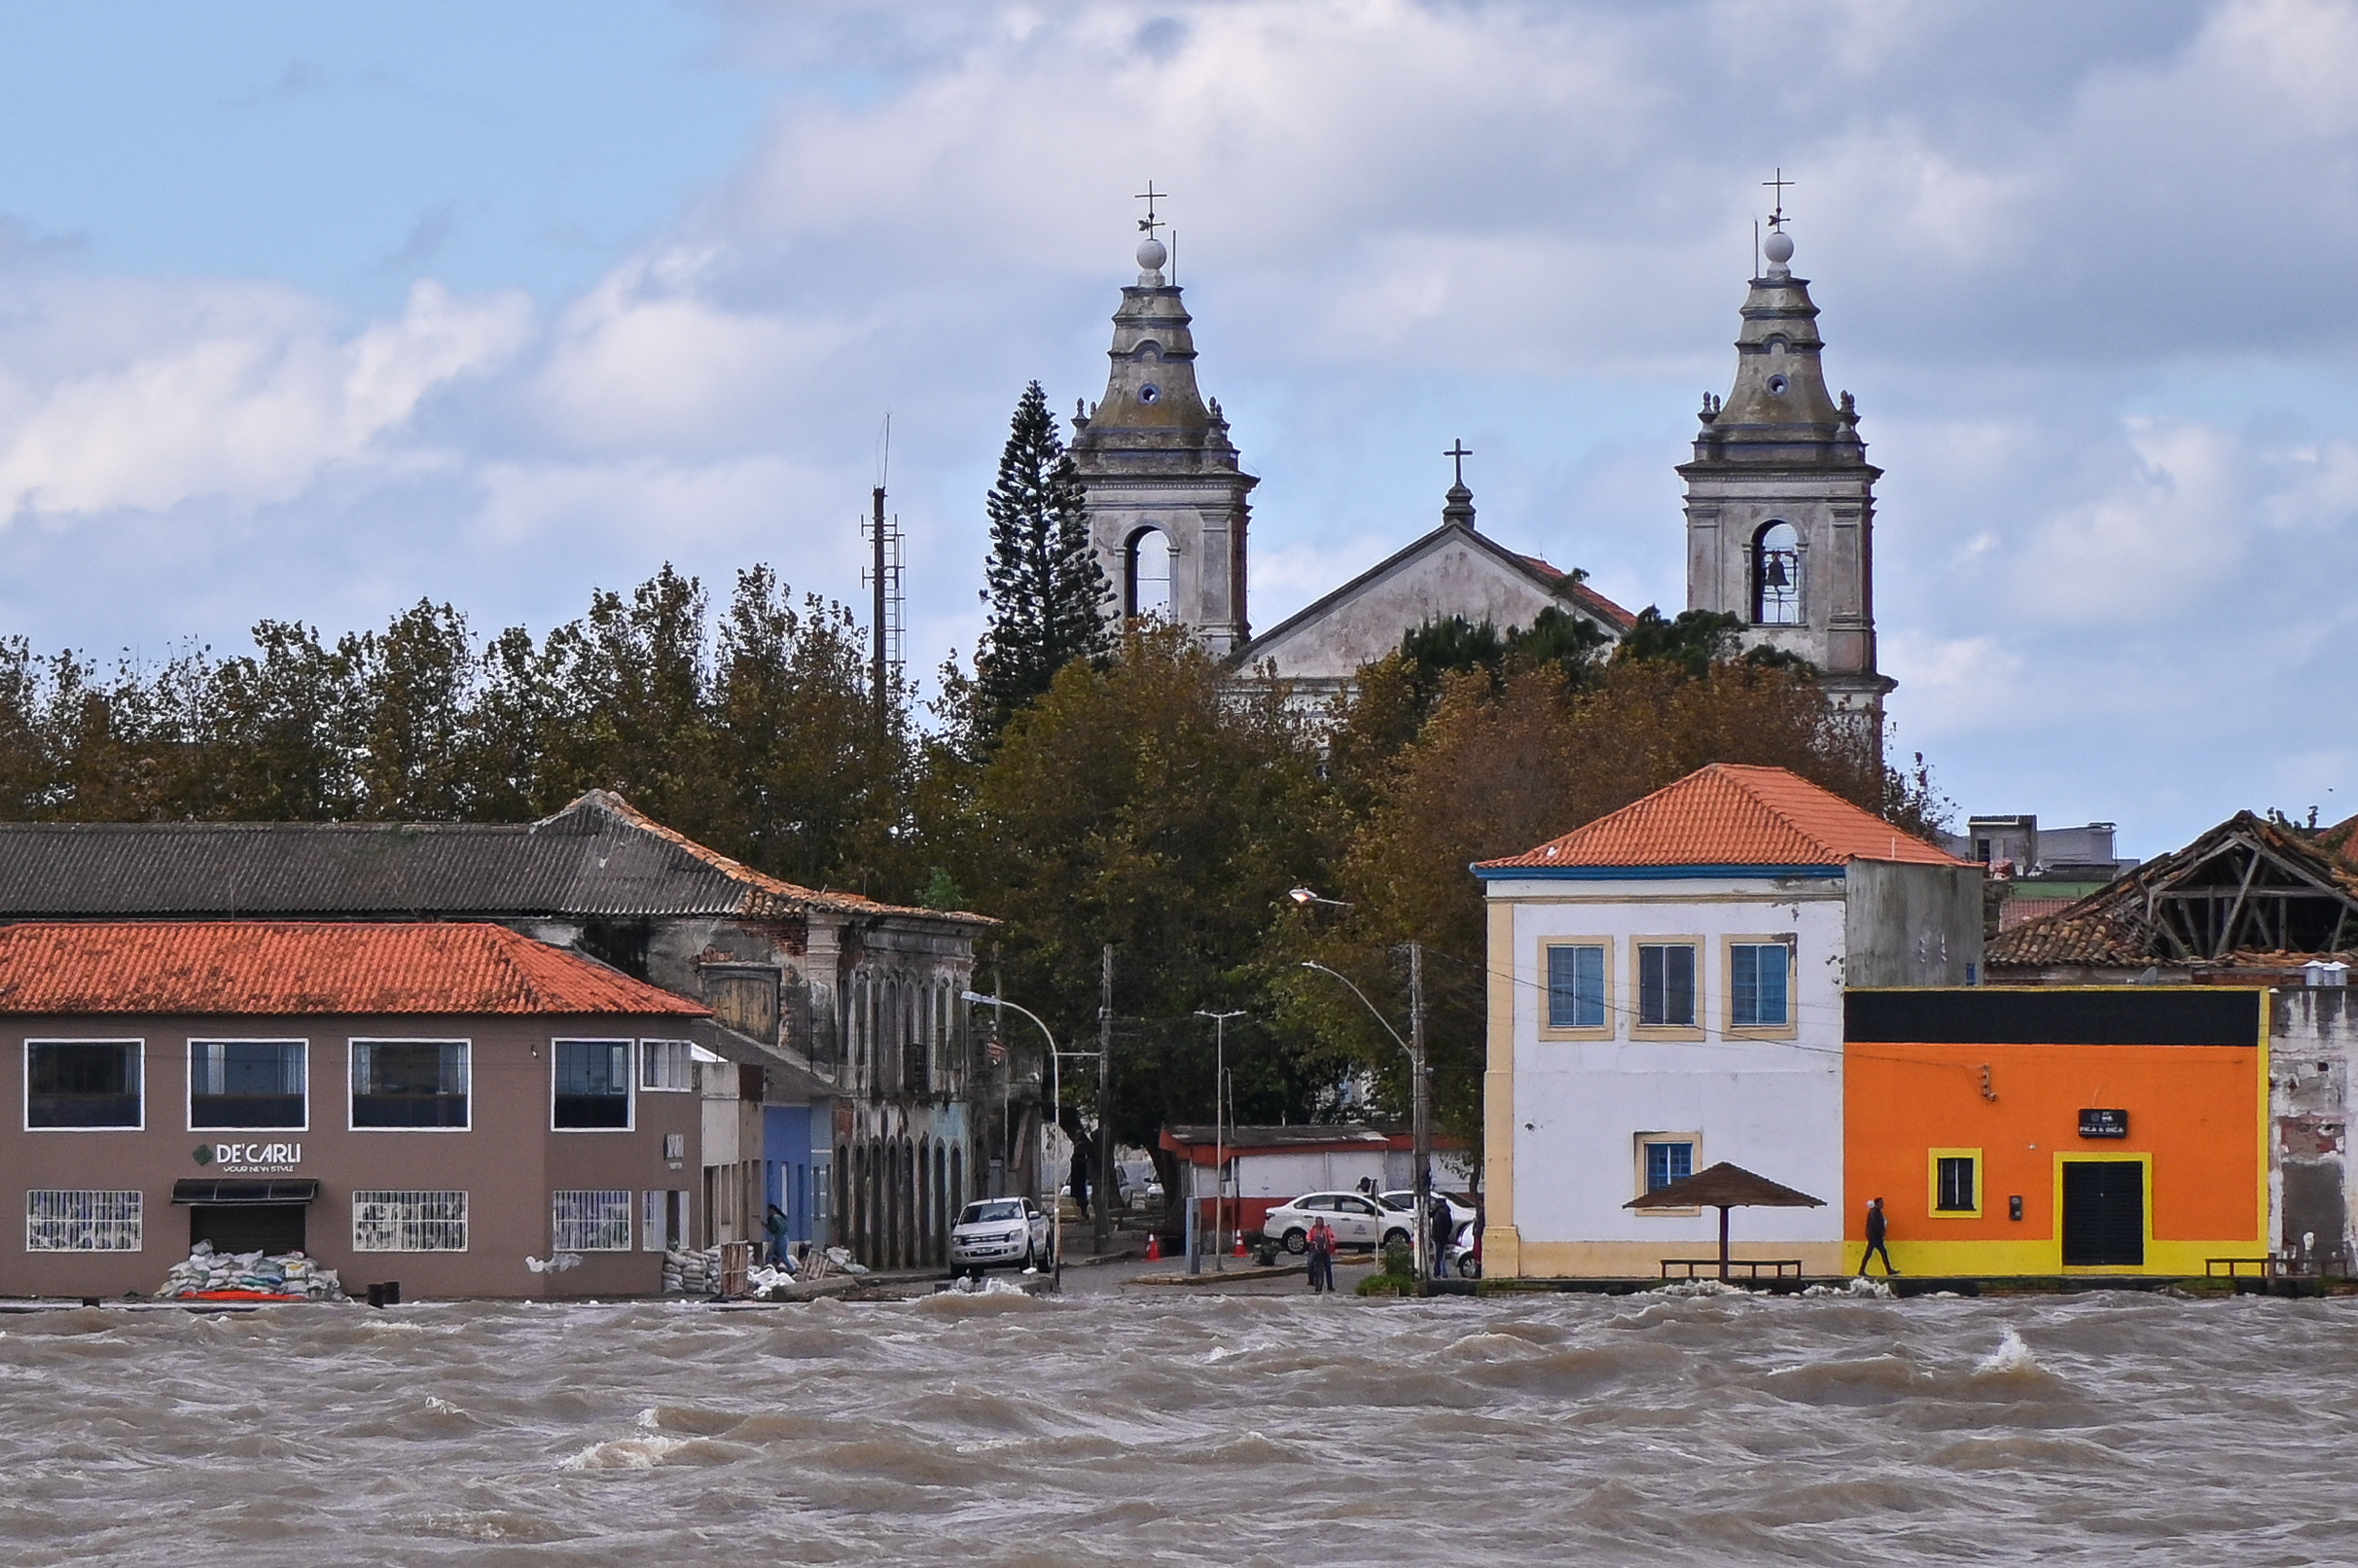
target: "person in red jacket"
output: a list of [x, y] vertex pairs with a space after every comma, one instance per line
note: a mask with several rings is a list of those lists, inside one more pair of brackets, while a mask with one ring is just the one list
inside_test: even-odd
[[1337, 1235], [1322, 1216], [1314, 1218], [1307, 1238], [1307, 1284], [1313, 1293], [1334, 1290], [1334, 1261], [1337, 1248]]

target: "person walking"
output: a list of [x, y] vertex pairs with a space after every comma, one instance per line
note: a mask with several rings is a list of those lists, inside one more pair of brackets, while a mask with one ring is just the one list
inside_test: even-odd
[[777, 1267], [786, 1265], [786, 1234], [788, 1228], [788, 1218], [777, 1204], [769, 1203], [763, 1225], [769, 1238], [770, 1263]]
[[1878, 1196], [1872, 1199], [1868, 1207], [1865, 1225], [1866, 1250], [1858, 1272], [1862, 1278], [1867, 1276], [1870, 1263], [1877, 1254], [1881, 1256], [1888, 1277], [1899, 1272], [1893, 1265], [1886, 1243], [1887, 1227], [1882, 1197]]
[[1334, 1263], [1337, 1246], [1336, 1234], [1323, 1216], [1314, 1217], [1307, 1240], [1307, 1284], [1312, 1293], [1323, 1291], [1331, 1293], [1334, 1289]]
[[1075, 1139], [1072, 1160], [1068, 1177], [1070, 1191], [1081, 1220], [1088, 1221], [1090, 1215], [1090, 1165], [1089, 1144]]

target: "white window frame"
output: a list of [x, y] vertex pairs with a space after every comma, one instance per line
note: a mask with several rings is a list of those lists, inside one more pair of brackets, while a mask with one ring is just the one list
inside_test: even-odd
[[[626, 1133], [636, 1130], [635, 1120], [639, 1071], [635, 1041], [626, 1037], [598, 1037], [567, 1036], [552, 1038], [548, 1081], [548, 1126], [552, 1132], [570, 1134], [604, 1134]], [[555, 1122], [560, 1048], [566, 1045], [622, 1046], [625, 1058], [623, 1076], [625, 1119], [621, 1127], [561, 1127]]]
[[[308, 1132], [313, 1100], [308, 1040], [296, 1038], [232, 1037], [216, 1036], [187, 1037], [184, 1081], [184, 1120], [187, 1130], [194, 1132]], [[198, 1126], [194, 1121], [195, 1051], [197, 1045], [296, 1045], [302, 1050], [304, 1116], [299, 1126], [259, 1128], [239, 1125]]]
[[[145, 1131], [149, 1075], [146, 1069], [146, 1038], [111, 1036], [76, 1038], [44, 1037], [24, 1039], [20, 1062], [20, 1123], [24, 1131], [32, 1133], [113, 1133]], [[30, 1062], [34, 1048], [40, 1046], [129, 1046], [134, 1048], [138, 1073], [139, 1117], [135, 1123], [99, 1126], [33, 1126], [30, 1122]]]
[[[551, 1237], [554, 1252], [626, 1252], [632, 1250], [633, 1212], [636, 1194], [628, 1190], [557, 1190], [551, 1193]], [[602, 1244], [597, 1240], [567, 1239], [568, 1234], [577, 1237], [604, 1237]]]
[[[445, 1253], [469, 1251], [469, 1193], [464, 1190], [355, 1190], [352, 1194], [352, 1250], [357, 1253]], [[397, 1211], [389, 1214], [365, 1216], [364, 1211], [373, 1207]], [[438, 1215], [418, 1212], [436, 1204], [447, 1211]], [[384, 1229], [374, 1231], [364, 1229], [365, 1220]], [[390, 1240], [373, 1240], [389, 1234]]]
[[[25, 1192], [25, 1252], [30, 1253], [143, 1252], [144, 1193], [139, 1190], [32, 1190]], [[84, 1227], [83, 1235], [127, 1237], [127, 1243], [77, 1245], [54, 1240], [70, 1227]], [[90, 1212], [110, 1205], [116, 1212], [109, 1214]], [[83, 1213], [62, 1212], [78, 1206]]]
[[[696, 1042], [684, 1039], [650, 1039], [639, 1041], [638, 1088], [645, 1092], [696, 1092]], [[676, 1076], [677, 1082], [654, 1082], [657, 1077], [670, 1078]], [[663, 1070], [658, 1071], [659, 1062]]]
[[[343, 1098], [348, 1131], [367, 1134], [450, 1134], [471, 1132], [476, 1097], [474, 1090], [474, 1056], [472, 1037], [435, 1036], [431, 1037], [350, 1037], [347, 1042], [347, 1071]], [[457, 1045], [463, 1049], [462, 1071], [465, 1080], [466, 1121], [458, 1126], [361, 1126], [354, 1119], [354, 1102], [357, 1096], [357, 1053], [364, 1045]]]

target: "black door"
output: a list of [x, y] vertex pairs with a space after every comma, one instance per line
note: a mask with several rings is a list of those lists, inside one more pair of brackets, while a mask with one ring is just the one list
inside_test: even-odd
[[2141, 1266], [2144, 1262], [2144, 1164], [2136, 1161], [2064, 1161], [2063, 1170], [2062, 1264], [2067, 1266]]
[[230, 1254], [260, 1252], [274, 1255], [304, 1250], [306, 1204], [241, 1204], [237, 1205], [199, 1205], [191, 1208], [191, 1248], [200, 1241], [210, 1241], [216, 1252]]

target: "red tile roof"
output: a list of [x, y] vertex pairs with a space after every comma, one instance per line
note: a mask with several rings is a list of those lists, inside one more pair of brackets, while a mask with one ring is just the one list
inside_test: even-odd
[[34, 922], [0, 927], [0, 1014], [374, 1015], [611, 1015], [705, 1016], [707, 1007], [491, 923]]
[[1967, 864], [1784, 768], [1721, 764], [1708, 766], [1628, 805], [1524, 854], [1482, 863], [1484, 868], [1626, 867], [1683, 865], [1827, 866], [1857, 860], [1948, 866]]

